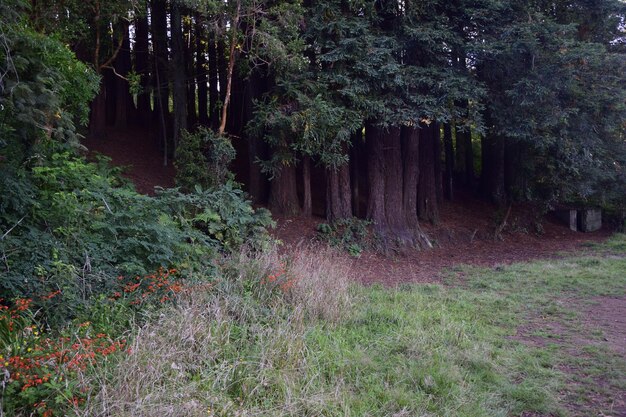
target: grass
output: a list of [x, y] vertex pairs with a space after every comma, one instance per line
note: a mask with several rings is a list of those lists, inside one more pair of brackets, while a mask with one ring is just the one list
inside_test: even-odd
[[[578, 257], [518, 264], [489, 269], [463, 267], [450, 271], [446, 285], [403, 285], [396, 288], [348, 286], [346, 265], [330, 252], [305, 252], [283, 265], [284, 273], [273, 272], [280, 261], [275, 255], [258, 258], [242, 257], [225, 270], [224, 279], [209, 292], [191, 295], [137, 331], [132, 354], [99, 376], [102, 391], [89, 402], [85, 415], [148, 416], [467, 416], [586, 415], [610, 414], [610, 395], [625, 389], [626, 361], [602, 344], [602, 332], [584, 325], [583, 315], [597, 297], [624, 297], [626, 290], [626, 258], [622, 256], [626, 238], [622, 234]], [[269, 285], [265, 277], [279, 275], [281, 282]], [[281, 285], [293, 279], [294, 285], [281, 291]]]

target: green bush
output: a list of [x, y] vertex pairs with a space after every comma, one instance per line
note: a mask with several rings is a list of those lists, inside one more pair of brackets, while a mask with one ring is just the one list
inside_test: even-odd
[[4, 278], [0, 284], [1, 291], [12, 296], [31, 297], [61, 288], [66, 303], [55, 311], [54, 321], [73, 316], [89, 306], [93, 297], [110, 289], [112, 285], [111, 278], [120, 275], [141, 275], [162, 267], [182, 267], [191, 275], [195, 271], [210, 272], [215, 258], [221, 254], [237, 249], [244, 244], [259, 247], [270, 240], [265, 229], [273, 224], [266, 210], [254, 211], [242, 191], [230, 183], [216, 189], [195, 191], [189, 194], [180, 193], [177, 189], [161, 190], [155, 198], [138, 194], [104, 164], [89, 163], [68, 153], [53, 154], [43, 163], [23, 173], [31, 187], [32, 197], [21, 213], [10, 213], [12, 219], [21, 218], [0, 242], [1, 269]]
[[228, 137], [217, 134], [207, 128], [200, 128], [195, 133], [184, 132], [177, 148], [175, 165], [177, 170], [176, 183], [182, 190], [188, 192], [193, 190], [198, 186], [205, 188], [211, 188], [218, 187], [233, 179], [233, 175], [229, 170], [229, 165], [235, 157], [235, 151]]
[[332, 246], [339, 247], [345, 250], [355, 257], [359, 257], [363, 250], [372, 249], [374, 246], [373, 236], [369, 228], [372, 222], [356, 218], [338, 220], [332, 223], [323, 223], [319, 224], [317, 229], [321, 240], [326, 242]]

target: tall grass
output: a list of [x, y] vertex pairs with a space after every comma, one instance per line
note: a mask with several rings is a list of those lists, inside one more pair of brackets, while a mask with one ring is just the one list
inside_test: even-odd
[[253, 256], [245, 254], [223, 266], [224, 274], [211, 288], [192, 292], [181, 297], [176, 305], [162, 312], [138, 330], [131, 348], [131, 353], [98, 377], [99, 392], [89, 400], [83, 412], [85, 416], [138, 416], [313, 415], [336, 414], [335, 405], [340, 403], [340, 391], [312, 381], [320, 379], [318, 367], [309, 361], [305, 339], [307, 330], [315, 321], [336, 322], [347, 316], [351, 303], [347, 266], [327, 250], [320, 252], [302, 252], [292, 259], [281, 260], [275, 251]]

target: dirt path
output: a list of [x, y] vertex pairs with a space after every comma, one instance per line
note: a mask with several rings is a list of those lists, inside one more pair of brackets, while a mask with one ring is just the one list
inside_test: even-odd
[[[544, 233], [539, 235], [526, 231], [508, 231], [503, 234], [503, 240], [496, 240], [493, 236], [494, 223], [489, 218], [494, 209], [489, 207], [476, 211], [459, 203], [444, 206], [441, 224], [436, 227], [424, 226], [429, 236], [435, 237], [437, 245], [434, 249], [425, 251], [411, 250], [397, 256], [386, 256], [371, 252], [365, 252], [358, 258], [352, 258], [354, 276], [357, 281], [367, 284], [379, 283], [391, 286], [408, 282], [421, 283], [440, 282], [446, 269], [461, 265], [469, 265], [490, 267], [524, 261], [557, 257], [575, 251], [585, 249], [585, 245], [605, 239], [610, 234], [605, 231], [590, 233], [581, 233], [573, 232], [550, 217], [543, 223]], [[314, 242], [317, 237], [316, 226], [325, 220], [320, 218], [298, 218], [278, 218], [274, 235], [283, 242], [287, 250]], [[525, 212], [512, 216], [521, 219]]]

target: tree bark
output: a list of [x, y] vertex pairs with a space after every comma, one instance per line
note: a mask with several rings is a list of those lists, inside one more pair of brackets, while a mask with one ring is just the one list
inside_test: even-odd
[[269, 207], [273, 214], [277, 215], [290, 216], [298, 215], [300, 210], [297, 193], [296, 176], [296, 170], [294, 165], [281, 164], [271, 182], [269, 203]]
[[506, 204], [504, 173], [504, 155], [505, 148], [503, 140], [488, 133], [483, 138], [483, 169], [481, 177], [481, 187], [484, 194], [489, 199], [495, 204], [501, 207]]
[[230, 47], [227, 70], [226, 74], [225, 91], [222, 108], [220, 121], [220, 125], [218, 129], [218, 134], [222, 135], [226, 128], [228, 109], [230, 101], [234, 67], [236, 58], [236, 49], [237, 33], [240, 16], [240, 1], [238, 0], [236, 12], [233, 20], [231, 23], [231, 31], [232, 31], [230, 43]]
[[444, 195], [446, 199], [452, 201], [453, 199], [453, 190], [454, 182], [453, 184], [454, 166], [454, 152], [452, 138], [452, 131], [450, 123], [444, 123], [444, 138], [445, 160], [444, 190]]
[[418, 227], [417, 204], [417, 190], [419, 178], [419, 148], [420, 132], [419, 128], [406, 126], [402, 128], [402, 147], [404, 171], [403, 180], [403, 203], [404, 213], [408, 227], [413, 228]]
[[116, 75], [115, 84], [116, 95], [115, 100], [115, 119], [114, 126], [118, 129], [124, 129], [128, 127], [129, 115], [132, 119], [132, 113], [134, 109], [132, 98], [129, 88], [129, 84], [126, 78], [131, 70], [131, 63], [129, 29], [128, 22], [121, 27], [122, 34], [124, 38], [121, 49], [117, 56], [114, 65]]
[[403, 208], [407, 226], [410, 232], [411, 239], [414, 246], [422, 248], [432, 248], [432, 244], [427, 236], [422, 230], [419, 223], [417, 211], [417, 194], [419, 179], [419, 144], [421, 131], [419, 128], [406, 126], [402, 128], [402, 146], [403, 168]]
[[419, 160], [420, 172], [418, 190], [418, 213], [420, 218], [435, 224], [439, 221], [439, 214], [437, 202], [434, 155], [435, 155], [435, 148], [433, 131], [432, 127], [425, 124], [421, 124], [419, 155]]
[[441, 133], [439, 123], [435, 121], [431, 125], [433, 137], [434, 151], [433, 159], [434, 163], [435, 180], [436, 194], [437, 205], [440, 206], [443, 202], [443, 181], [442, 176], [443, 172], [442, 165], [442, 152]]
[[149, 28], [146, 10], [141, 10], [135, 21], [136, 32], [135, 33], [135, 71], [140, 77], [140, 81], [141, 91], [137, 97], [137, 110], [141, 124], [146, 125], [150, 119], [151, 108], [149, 88], [150, 82], [150, 67], [149, 44]]
[[200, 13], [196, 13], [195, 31], [196, 65], [196, 77], [198, 96], [198, 111], [199, 123], [204, 126], [209, 126], [209, 120], [208, 99], [209, 97], [207, 81], [208, 82], [207, 74], [206, 55], [206, 44], [201, 41], [204, 39], [205, 33], [203, 19]]
[[194, 127], [198, 122], [198, 117], [196, 105], [196, 81], [195, 44], [195, 27], [193, 20], [189, 14], [188, 8], [185, 12], [186, 19], [183, 19], [183, 41], [184, 57], [186, 72], [186, 76], [184, 82], [186, 86], [187, 110], [187, 127]]
[[327, 220], [332, 222], [343, 219], [348, 219], [352, 217], [351, 193], [350, 186], [350, 175], [349, 164], [345, 164], [339, 167], [327, 169], [327, 185], [326, 212]]
[[183, 130], [187, 129], [187, 91], [185, 83], [186, 70], [184, 55], [184, 44], [180, 6], [177, 1], [172, 2], [171, 17], [172, 61], [173, 91], [174, 119], [174, 150], [178, 143]]
[[208, 65], [209, 77], [209, 114], [211, 126], [216, 129], [219, 123], [219, 113], [218, 104], [220, 100], [218, 88], [219, 84], [218, 57], [218, 53], [214, 31], [209, 34], [208, 49], [208, 55], [209, 61]]
[[169, 108], [168, 55], [167, 19], [166, 0], [153, 0], [151, 4], [152, 42], [154, 54], [155, 93], [154, 118], [159, 121], [160, 127], [159, 137], [163, 139], [161, 145], [164, 151], [164, 163], [166, 163], [168, 150], [173, 146], [168, 146], [169, 136], [167, 130], [169, 115]]
[[363, 131], [360, 129], [352, 135], [351, 141], [352, 143], [350, 149], [350, 178], [352, 198], [353, 215], [358, 218], [362, 216], [360, 205], [361, 191], [360, 165], [361, 163], [359, 154], [359, 150], [362, 145], [363, 139]]
[[387, 228], [385, 212], [385, 204], [384, 197], [385, 193], [384, 170], [384, 158], [382, 141], [380, 137], [380, 128], [371, 122], [366, 122], [365, 132], [367, 151], [367, 164], [368, 168], [367, 172], [369, 189], [369, 194], [367, 210], [367, 218], [374, 222], [374, 227], [379, 234], [384, 234]]
[[472, 138], [472, 134], [469, 129], [462, 133], [465, 141], [465, 175], [466, 173], [465, 181], [467, 185], [471, 187], [474, 183], [475, 176], [474, 169], [474, 160]]
[[104, 83], [101, 83], [99, 92], [91, 104], [90, 121], [89, 125], [90, 137], [94, 139], [104, 139], [106, 135], [106, 89]]
[[302, 214], [306, 216], [312, 216], [312, 208], [311, 185], [311, 161], [309, 156], [304, 156], [302, 161], [303, 163], [302, 167], [303, 175], [303, 207]]
[[381, 132], [381, 137], [383, 146], [384, 164], [384, 185], [385, 189], [384, 196], [385, 212], [386, 222], [391, 234], [395, 238], [400, 238], [403, 242], [410, 240], [408, 231], [408, 227], [403, 209], [403, 166], [401, 134], [401, 127], [391, 127]]

